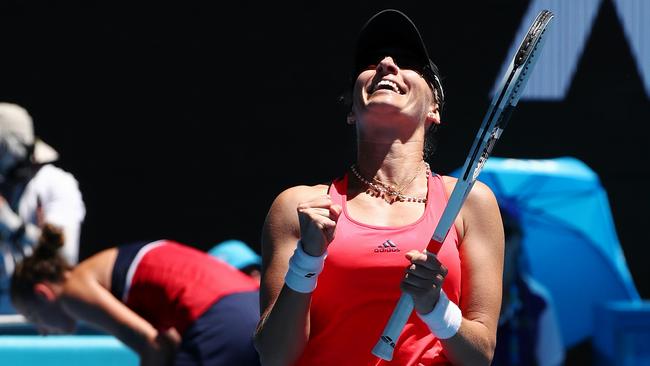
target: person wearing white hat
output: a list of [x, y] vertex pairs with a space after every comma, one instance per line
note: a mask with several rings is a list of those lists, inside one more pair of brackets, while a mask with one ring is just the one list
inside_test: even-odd
[[42, 224], [46, 222], [59, 226], [65, 232], [65, 244], [61, 252], [70, 263], [77, 263], [78, 259], [80, 230], [85, 214], [85, 207], [76, 177], [53, 164], [58, 158], [58, 152], [35, 135], [32, 117], [24, 107], [13, 103], [0, 102], [0, 313], [14, 313], [7, 296], [8, 279], [11, 275], [17, 263], [32, 252], [32, 248], [39, 238]]

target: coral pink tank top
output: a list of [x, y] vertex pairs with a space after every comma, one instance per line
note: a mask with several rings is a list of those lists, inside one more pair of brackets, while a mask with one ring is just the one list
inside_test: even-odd
[[[443, 181], [439, 175], [431, 175], [428, 180], [427, 204], [423, 215], [414, 223], [399, 227], [381, 227], [365, 224], [354, 220], [347, 211], [347, 175], [333, 182], [329, 193], [335, 203], [342, 205], [343, 211], [338, 220], [334, 240], [329, 247], [324, 269], [319, 277], [317, 287], [313, 293], [310, 311], [310, 338], [297, 365], [332, 365], [336, 366], [355, 365], [424, 365], [447, 364], [440, 342], [413, 311], [397, 343], [392, 362], [388, 362], [373, 356], [371, 351], [379, 338], [400, 296], [400, 284], [409, 261], [404, 256], [411, 249], [422, 250], [426, 248], [447, 202]], [[460, 295], [461, 278], [458, 248], [458, 238], [455, 228], [451, 228], [438, 254], [438, 259], [449, 269], [443, 287], [450, 300], [458, 304]]]

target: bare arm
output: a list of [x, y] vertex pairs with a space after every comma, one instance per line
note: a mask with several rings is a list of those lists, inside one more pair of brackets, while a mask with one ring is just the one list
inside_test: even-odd
[[455, 336], [442, 341], [446, 356], [456, 365], [490, 365], [496, 344], [496, 333], [501, 303], [504, 241], [503, 228], [497, 202], [492, 192], [486, 185], [477, 181], [472, 189], [461, 213], [460, 227], [461, 241], [459, 249], [461, 262], [461, 300], [460, 306], [463, 318], [459, 331]]
[[303, 248], [309, 255], [318, 256], [324, 252], [332, 238], [336, 219], [341, 211], [331, 207], [331, 200], [325, 196], [327, 186], [306, 187], [298, 186], [287, 190], [281, 193], [272, 204], [263, 227], [262, 240], [262, 273], [260, 295], [261, 317], [255, 336], [255, 344], [264, 365], [285, 365], [293, 363], [301, 354], [309, 337], [309, 312], [311, 293], [299, 293], [284, 285], [284, 278], [288, 268], [288, 262], [296, 247], [299, 238], [303, 243]]
[[[444, 332], [447, 326], [440, 328], [443, 333], [441, 339], [445, 354], [454, 365], [490, 365], [496, 343], [496, 331], [500, 307], [504, 239], [499, 210], [492, 193], [484, 184], [476, 182], [455, 223], [460, 240], [459, 251], [461, 263], [461, 297], [459, 306], [462, 313], [447, 320], [461, 326], [455, 334], [447, 336]], [[415, 309], [418, 313], [432, 316], [432, 311], [440, 299], [440, 292], [447, 270], [434, 254], [415, 251], [410, 251], [406, 256], [412, 262], [402, 283], [402, 289], [413, 296]], [[447, 180], [448, 190], [453, 189], [453, 181]], [[435, 328], [439, 327], [438, 321], [429, 318]]]
[[112, 295], [108, 289], [110, 274], [118, 251], [113, 248], [101, 252], [78, 265], [66, 280], [62, 297], [63, 305], [67, 311], [76, 318], [101, 329], [113, 335], [140, 355], [141, 365], [160, 365], [171, 364], [174, 349], [180, 338], [173, 330], [161, 335], [149, 322], [133, 311]]

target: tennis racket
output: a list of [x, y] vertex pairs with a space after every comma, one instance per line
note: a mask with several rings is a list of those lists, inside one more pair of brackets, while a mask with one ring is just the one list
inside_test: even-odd
[[[495, 144], [500, 137], [524, 89], [529, 76], [545, 41], [544, 35], [554, 15], [549, 10], [544, 10], [539, 13], [527, 32], [511, 62], [494, 96], [471, 148], [460, 175], [441, 217], [435, 229], [432, 239], [427, 247], [427, 252], [436, 253], [444, 241], [460, 210], [490, 154]], [[392, 360], [394, 350], [399, 337], [414, 308], [413, 298], [403, 292], [378, 341], [373, 349], [372, 354], [385, 360]]]

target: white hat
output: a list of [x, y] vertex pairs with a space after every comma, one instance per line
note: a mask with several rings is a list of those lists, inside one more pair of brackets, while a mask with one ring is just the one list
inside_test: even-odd
[[42, 164], [54, 161], [58, 159], [58, 154], [55, 149], [44, 142], [34, 135], [33, 122], [32, 118], [26, 110], [20, 106], [12, 103], [0, 102], [0, 141], [11, 143], [13, 141], [18, 142], [26, 147], [33, 147], [33, 151], [32, 158], [33, 162]]

